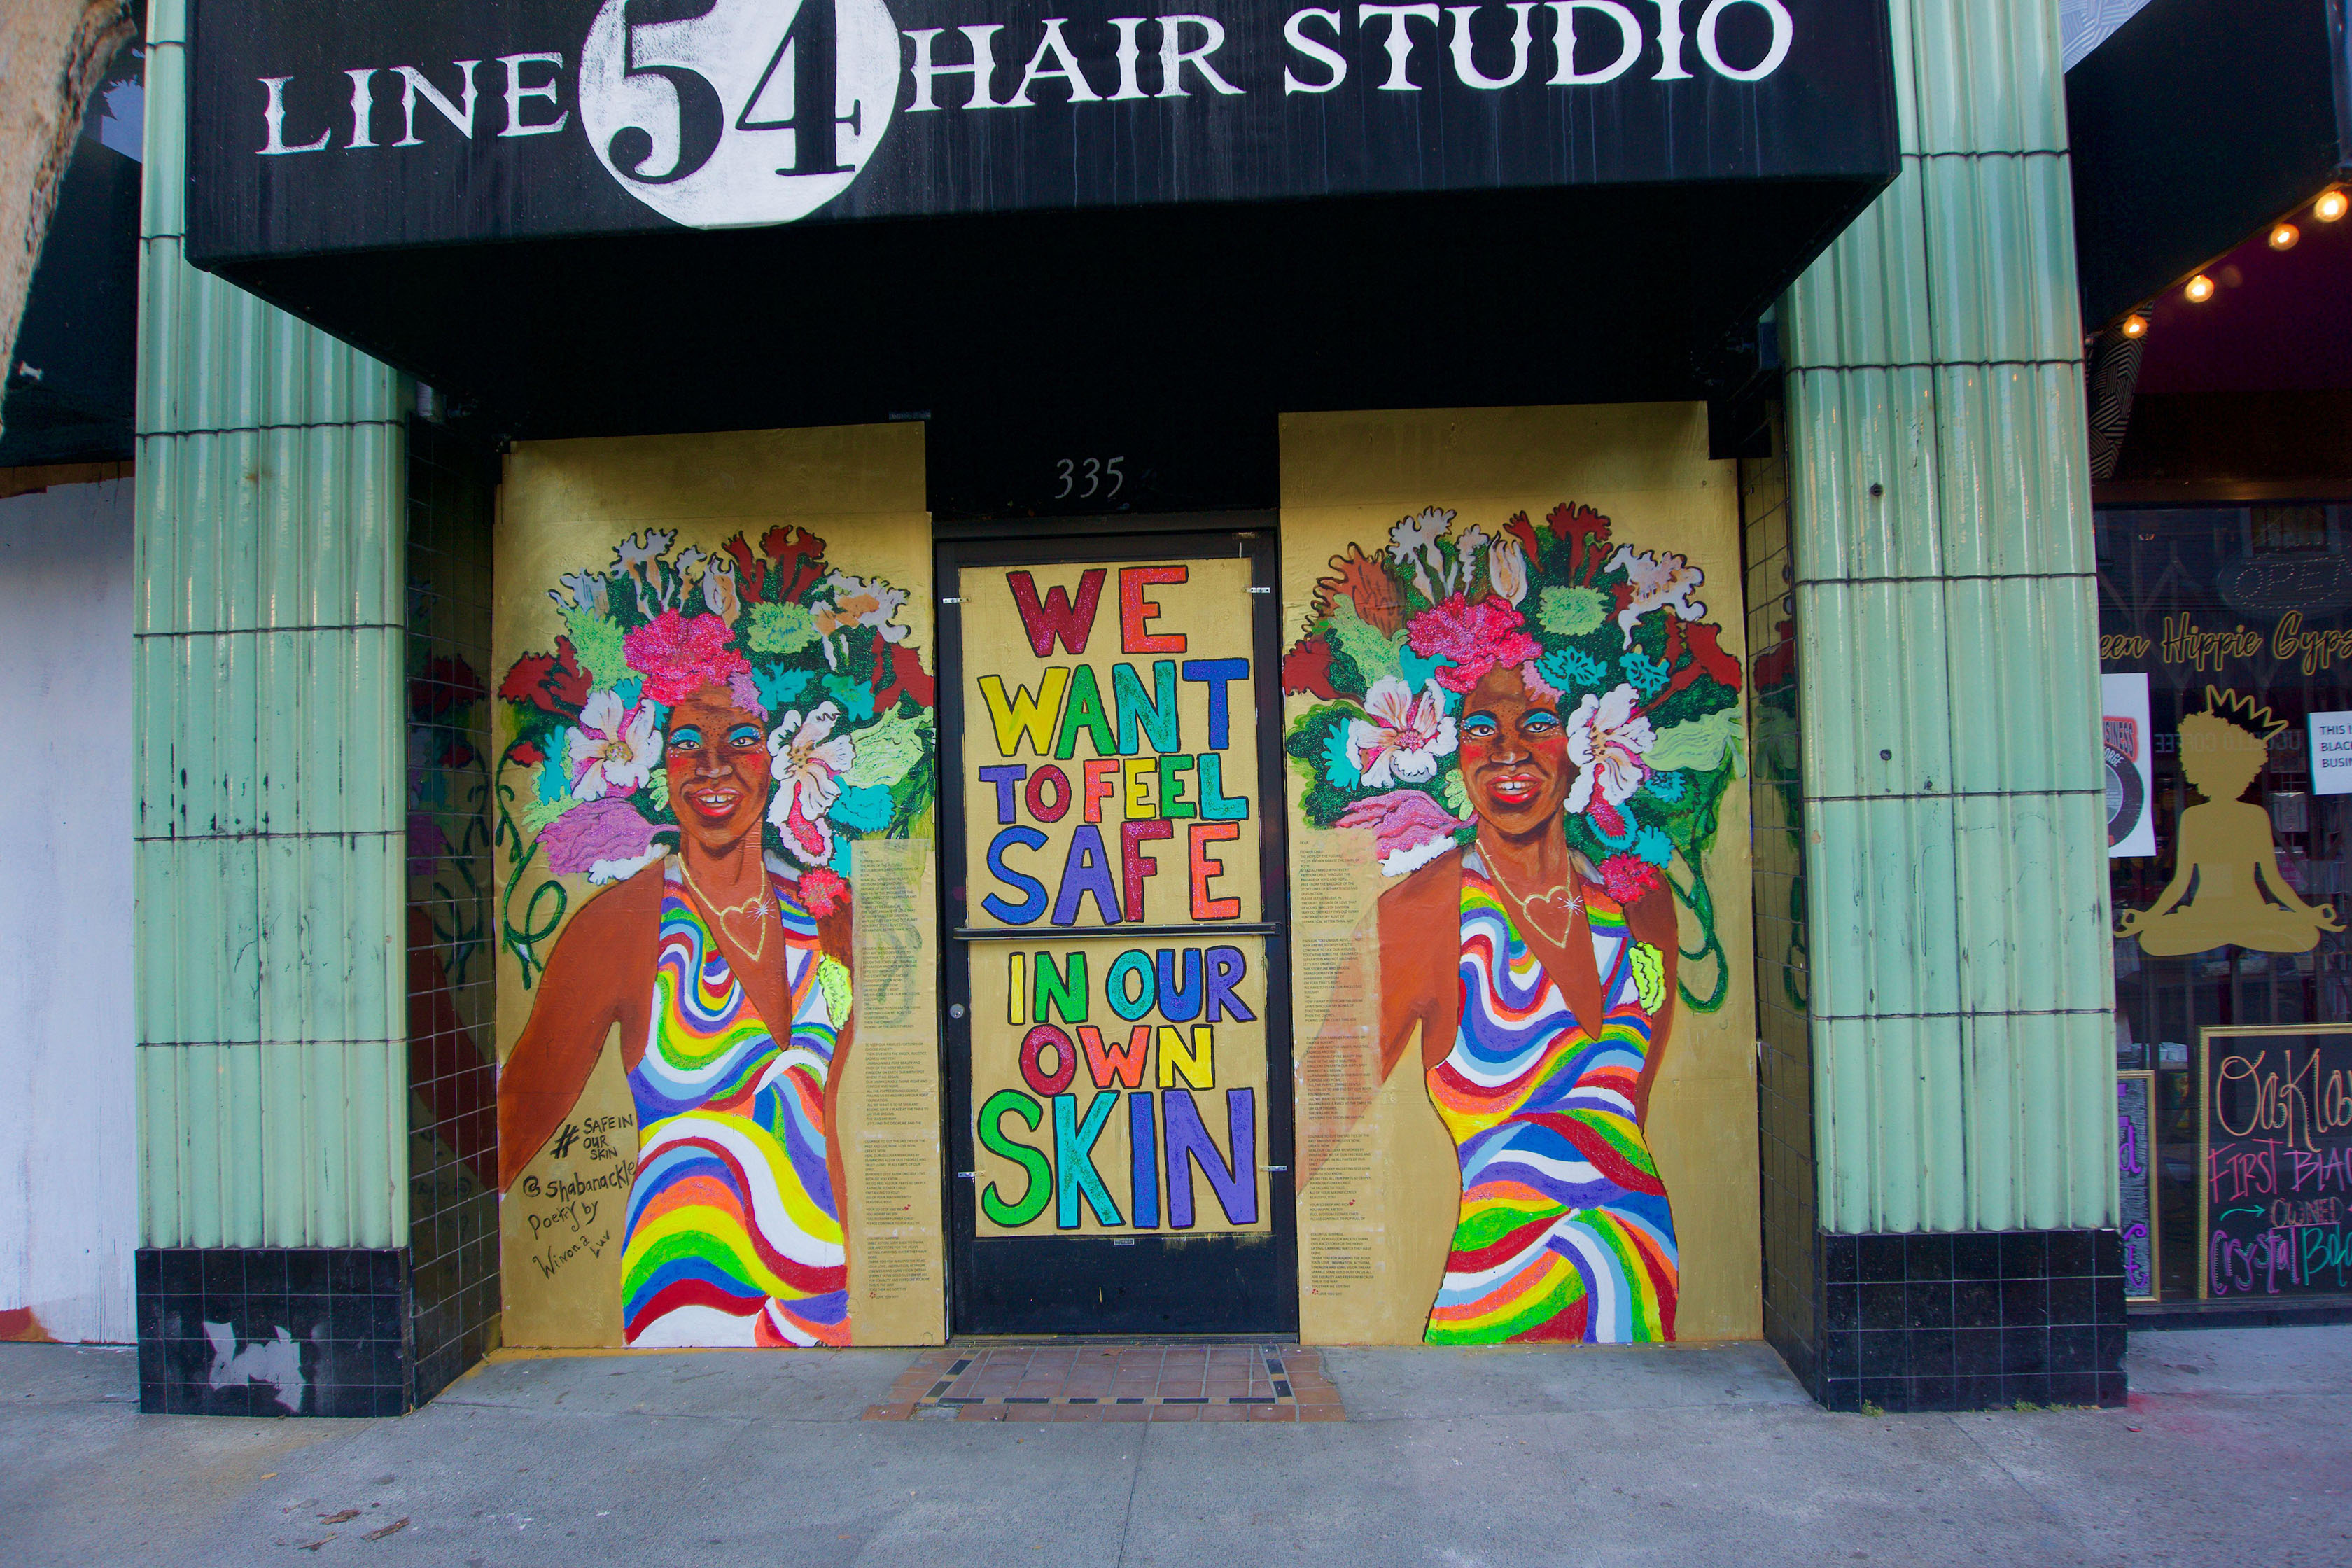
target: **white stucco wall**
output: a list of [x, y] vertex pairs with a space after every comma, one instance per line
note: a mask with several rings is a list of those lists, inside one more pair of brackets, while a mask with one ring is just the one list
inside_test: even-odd
[[132, 1265], [138, 1241], [132, 993], [132, 480], [114, 480], [0, 500], [0, 837], [12, 875], [0, 900], [0, 1310], [30, 1308], [53, 1338], [127, 1342], [135, 1338]]

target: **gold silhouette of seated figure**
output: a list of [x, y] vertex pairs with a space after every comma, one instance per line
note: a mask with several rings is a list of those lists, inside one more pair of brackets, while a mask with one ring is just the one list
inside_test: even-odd
[[[2269, 814], [2263, 806], [2238, 799], [2264, 765], [2268, 739], [2286, 726], [2249, 699], [2208, 689], [2208, 711], [2185, 716], [2179, 728], [2183, 773], [2202, 798], [2179, 815], [2175, 874], [2148, 910], [2124, 912], [2116, 929], [2118, 938], [2137, 936], [2149, 956], [2180, 956], [2230, 945], [2272, 952], [2303, 952], [2315, 948], [2320, 932], [2344, 931], [2332, 904], [2310, 906], [2289, 886], [2278, 865]], [[2222, 709], [2243, 713], [2263, 730], [2255, 734], [2222, 715]]]

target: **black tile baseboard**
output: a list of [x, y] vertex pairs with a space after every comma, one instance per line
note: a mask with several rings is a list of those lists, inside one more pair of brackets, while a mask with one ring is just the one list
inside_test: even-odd
[[395, 1416], [410, 1406], [409, 1289], [407, 1252], [401, 1248], [141, 1248], [135, 1265], [142, 1412], [152, 1415]]
[[2126, 1394], [2123, 1365], [2126, 1329], [2121, 1240], [2113, 1229], [1914, 1234], [1815, 1234], [1817, 1320], [1813, 1340], [1797, 1355], [1780, 1346], [1792, 1371], [1822, 1405], [1833, 1410], [1937, 1411], [2032, 1405], [2122, 1405]]

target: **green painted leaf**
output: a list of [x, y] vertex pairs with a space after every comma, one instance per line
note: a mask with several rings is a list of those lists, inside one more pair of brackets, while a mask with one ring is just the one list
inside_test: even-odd
[[610, 689], [632, 674], [625, 660], [623, 628], [610, 618], [575, 607], [565, 610], [564, 616], [579, 665], [590, 674], [598, 688]]
[[1694, 720], [1670, 725], [1659, 731], [1644, 760], [1654, 771], [1685, 769], [1703, 773], [1713, 771], [1728, 760], [1735, 774], [1746, 771], [1740, 717], [1738, 707], [1729, 707]]
[[819, 638], [811, 612], [803, 605], [761, 603], [750, 606], [751, 626], [747, 639], [753, 651], [772, 655], [789, 655], [814, 645]]
[[854, 732], [855, 757], [844, 778], [845, 784], [856, 787], [887, 787], [896, 784], [929, 754], [932, 715], [927, 710], [910, 716], [895, 710], [869, 726]]

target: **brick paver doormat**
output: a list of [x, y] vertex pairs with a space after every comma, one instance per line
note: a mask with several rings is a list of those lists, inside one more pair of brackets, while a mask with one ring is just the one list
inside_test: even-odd
[[953, 1347], [924, 1352], [894, 1384], [887, 1403], [868, 1407], [866, 1420], [937, 1419], [1089, 1422], [1176, 1421], [1333, 1421], [1345, 1419], [1339, 1392], [1324, 1374], [1317, 1350], [1290, 1345], [1175, 1344], [1091, 1342]]

